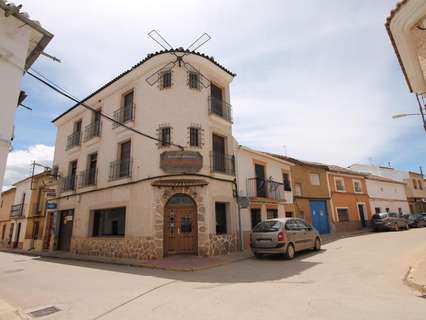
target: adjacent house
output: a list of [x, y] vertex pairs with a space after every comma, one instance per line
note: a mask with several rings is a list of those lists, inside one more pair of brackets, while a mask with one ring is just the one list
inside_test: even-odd
[[[230, 97], [230, 84], [235, 75], [212, 58], [200, 53], [177, 49], [153, 53], [88, 96], [83, 102], [90, 110], [78, 104], [53, 120], [57, 130], [53, 169], [59, 173], [59, 188], [56, 200], [58, 209], [54, 249], [81, 255], [92, 255], [120, 258], [153, 259], [183, 253], [203, 256], [222, 254], [238, 249], [239, 231], [238, 208], [236, 192]], [[154, 137], [154, 141], [138, 133], [139, 131]], [[106, 119], [102, 114], [112, 116], [117, 123]], [[118, 123], [123, 123], [132, 129], [124, 128]]]
[[371, 208], [367, 191], [366, 180], [367, 175], [359, 172], [333, 165], [328, 166], [327, 178], [329, 185], [331, 197], [331, 212], [335, 227], [337, 232], [346, 231], [350, 231], [360, 229], [367, 227], [368, 222], [371, 217]]
[[10, 246], [12, 242], [13, 226], [10, 220], [11, 209], [15, 201], [16, 188], [13, 187], [1, 193], [0, 206], [0, 248], [2, 248]]
[[409, 171], [405, 171], [399, 170], [389, 167], [378, 166], [362, 164], [354, 164], [349, 167], [350, 169], [365, 173], [370, 173], [374, 175], [384, 177], [401, 182], [405, 183], [405, 191], [409, 207], [409, 213], [426, 212], [426, 187], [424, 184], [424, 178], [422, 173], [420, 173]]
[[22, 101], [25, 97], [25, 93], [20, 91], [21, 85], [21, 81], [24, 73], [36, 60], [53, 37], [53, 35], [43, 28], [38, 21], [30, 19], [28, 14], [20, 11], [22, 6], [0, 0], [0, 89], [1, 105], [0, 128], [0, 190], [2, 188], [7, 159], [13, 137], [13, 131], [16, 108]]
[[367, 190], [370, 198], [371, 213], [390, 212], [397, 212], [401, 214], [407, 214], [410, 212], [405, 187], [405, 183], [387, 178], [370, 174], [366, 179]]
[[249, 238], [251, 230], [262, 220], [283, 217], [290, 217], [295, 216], [295, 207], [293, 203], [293, 198], [291, 168], [294, 165], [288, 161], [263, 152], [257, 151], [250, 148], [239, 145], [236, 148], [236, 162], [238, 193], [242, 208], [240, 209], [241, 221], [245, 249], [249, 247]]

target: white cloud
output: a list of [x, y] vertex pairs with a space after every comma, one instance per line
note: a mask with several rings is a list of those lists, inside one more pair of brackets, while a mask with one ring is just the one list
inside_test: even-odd
[[[19, 150], [15, 150], [9, 153], [6, 169], [3, 190], [9, 188], [11, 185], [20, 180], [31, 175], [31, 163], [35, 161], [40, 164], [47, 166], [51, 166], [53, 160], [54, 150], [54, 146], [48, 146], [39, 144], [28, 147], [28, 149]], [[42, 168], [38, 167], [35, 172], [37, 173], [42, 171]]]
[[[392, 121], [391, 116], [395, 113], [415, 111], [416, 105], [409, 93], [384, 26], [385, 19], [397, 0], [369, 1], [350, 0], [256, 1], [242, 0], [238, 1], [214, 0], [177, 2], [164, 0], [150, 1], [76, 0], [71, 2], [42, 0], [22, 0], [25, 9], [56, 36], [46, 50], [62, 59], [62, 64], [55, 64], [42, 58], [36, 66], [53, 80], [58, 82], [77, 96], [84, 96], [154, 51], [160, 50], [145, 34], [152, 29], [158, 29], [174, 46], [185, 46], [205, 30], [214, 38], [201, 49], [238, 75], [232, 84], [231, 99], [235, 118], [234, 133], [239, 142], [257, 148], [281, 153], [285, 144], [290, 155], [310, 160], [347, 165], [353, 162], [366, 162], [369, 157], [380, 159], [392, 149], [403, 148], [405, 144], [395, 145], [396, 138], [405, 135], [419, 125], [414, 119]], [[78, 17], [78, 22], [63, 23], [71, 17]]]

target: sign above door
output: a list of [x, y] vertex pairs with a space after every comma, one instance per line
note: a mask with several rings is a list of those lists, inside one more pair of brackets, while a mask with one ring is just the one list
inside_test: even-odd
[[199, 152], [191, 151], [166, 151], [160, 154], [160, 168], [164, 171], [168, 173], [195, 173], [201, 170], [203, 164], [203, 160], [202, 156]]

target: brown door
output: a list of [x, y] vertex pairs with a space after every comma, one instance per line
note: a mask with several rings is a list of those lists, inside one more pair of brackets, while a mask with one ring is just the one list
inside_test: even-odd
[[73, 222], [73, 218], [74, 214], [73, 210], [65, 210], [61, 212], [58, 241], [58, 250], [67, 251], [71, 250], [70, 249], [70, 245], [72, 236]]
[[19, 244], [20, 235], [21, 227], [21, 223], [18, 223], [17, 225], [17, 229], [15, 239], [15, 241], [13, 245], [13, 248], [18, 248]]
[[53, 214], [54, 213], [51, 212], [47, 213], [47, 219], [46, 217], [47, 222], [45, 223], [47, 223], [44, 236], [43, 247], [44, 250], [48, 250], [49, 249], [52, 232], [53, 222]]
[[191, 202], [172, 203], [167, 205], [165, 211], [164, 235], [165, 241], [164, 252], [165, 256], [175, 254], [197, 254], [197, 231], [196, 208], [191, 199], [188, 197]]

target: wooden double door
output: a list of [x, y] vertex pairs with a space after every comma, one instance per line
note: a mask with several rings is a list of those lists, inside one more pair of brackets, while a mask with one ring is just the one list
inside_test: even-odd
[[198, 233], [197, 222], [197, 213], [195, 204], [191, 205], [185, 204], [183, 205], [169, 205], [165, 208], [164, 231], [164, 254], [165, 256], [177, 254], [197, 254], [197, 237]]

